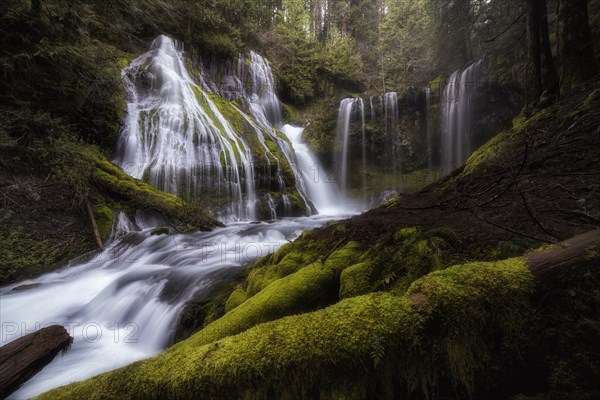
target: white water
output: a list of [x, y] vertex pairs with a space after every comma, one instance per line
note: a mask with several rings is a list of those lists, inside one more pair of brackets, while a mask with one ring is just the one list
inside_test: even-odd
[[[303, 230], [315, 228], [329, 221], [332, 217], [317, 217], [279, 220], [275, 222], [255, 224], [241, 223], [209, 232], [202, 232], [186, 235], [178, 234], [151, 236], [149, 228], [138, 233], [125, 231], [146, 223], [139, 218], [135, 222], [121, 214], [116, 225], [121, 237], [108, 244], [106, 250], [87, 261], [82, 261], [62, 270], [0, 289], [0, 318], [2, 322], [2, 345], [42, 327], [53, 324], [65, 325], [75, 339], [71, 349], [56, 358], [9, 398], [16, 399], [29, 398], [52, 388], [95, 375], [159, 353], [171, 342], [178, 315], [186, 302], [207, 291], [256, 259], [273, 251], [283, 244], [297, 237]], [[36, 288], [20, 291], [11, 291], [15, 287], [24, 284], [41, 284]]]
[[317, 159], [305, 143], [302, 142], [302, 134], [305, 128], [286, 125], [280, 129], [288, 138], [292, 144], [298, 162], [298, 166], [302, 172], [308, 195], [320, 214], [323, 215], [337, 215], [348, 211], [348, 205], [343, 197], [339, 194], [336, 181], [330, 177], [325, 170], [321, 168]]
[[386, 132], [388, 136], [388, 145], [390, 145], [392, 169], [393, 174], [397, 176], [401, 175], [401, 155], [400, 150], [401, 140], [397, 132], [399, 116], [397, 92], [389, 92], [384, 94], [384, 104], [386, 123]]
[[[296, 187], [309, 216], [311, 212], [310, 202], [306, 195], [305, 186], [290, 145], [278, 135], [275, 128], [281, 126], [281, 105], [275, 91], [275, 81], [268, 61], [254, 52], [249, 53], [248, 68], [241, 55], [235, 73], [229, 62], [226, 71], [232, 75], [225, 75], [219, 86], [198, 65], [200, 76], [191, 76], [187, 66], [192, 62], [185, 58], [182, 46], [165, 35], [154, 41], [150, 51], [133, 61], [122, 73], [128, 92], [127, 114], [118, 144], [115, 161], [125, 172], [162, 190], [180, 195], [183, 199], [207, 201], [212, 204], [226, 204], [213, 212], [223, 221], [256, 220], [261, 203], [276, 212], [275, 217], [288, 215], [287, 189], [282, 174], [281, 157], [275, 156], [265, 140], [271, 140], [294, 171]], [[232, 104], [230, 111], [245, 121], [249, 130], [231, 123], [231, 116], [224, 116], [224, 110], [216, 105], [226, 97], [240, 99], [248, 113]], [[281, 194], [281, 204], [274, 203], [274, 198], [267, 195], [271, 190]], [[249, 144], [256, 138], [260, 147], [253, 150]], [[251, 87], [246, 91], [243, 83], [248, 77]], [[278, 183], [278, 187], [271, 187], [273, 181]], [[265, 177], [259, 181], [256, 176]]]
[[117, 163], [128, 173], [136, 178], [145, 180], [155, 187], [164, 191], [178, 194], [185, 198], [198, 198], [205, 193], [231, 200], [231, 204], [225, 214], [235, 216], [240, 219], [255, 219], [256, 191], [254, 185], [254, 160], [249, 146], [243, 137], [237, 134], [207, 93], [206, 88], [194, 82], [187, 69], [181, 48], [170, 38], [162, 36], [155, 40], [150, 51], [133, 61], [124, 71], [123, 76], [129, 95], [127, 114], [117, 148]]
[[336, 159], [336, 168], [340, 183], [340, 187], [342, 194], [346, 195], [348, 174], [349, 142], [351, 116], [353, 108], [357, 100], [353, 98], [342, 99], [338, 112], [338, 118], [336, 142], [338, 149]]
[[[346, 98], [341, 101], [338, 111], [338, 118], [336, 142], [337, 150], [335, 162], [335, 168], [339, 179], [341, 191], [344, 196], [346, 195], [348, 186], [348, 176], [351, 169], [350, 148], [350, 134], [352, 123], [354, 113], [358, 113], [361, 125], [361, 161], [362, 159], [361, 169], [363, 188], [366, 188], [366, 176], [367, 156], [366, 152], [365, 119], [365, 104], [363, 98]], [[371, 100], [371, 113], [373, 113], [373, 104]]]
[[466, 160], [474, 150], [471, 145], [471, 127], [473, 116], [473, 96], [475, 92], [484, 82], [484, 60], [482, 59], [470, 65], [462, 71], [458, 70], [451, 75], [443, 92], [442, 107], [442, 167], [446, 174], [463, 165]]

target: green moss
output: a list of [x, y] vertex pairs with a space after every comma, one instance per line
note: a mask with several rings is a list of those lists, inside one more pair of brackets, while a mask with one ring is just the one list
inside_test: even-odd
[[[135, 207], [154, 209], [161, 212], [171, 219], [173, 223], [182, 229], [209, 229], [222, 224], [208, 216], [201, 210], [193, 205], [186, 203], [175, 195], [164, 193], [143, 182], [131, 177], [99, 155], [91, 156], [89, 161], [94, 166], [91, 178], [95, 183], [108, 192], [123, 198]], [[184, 227], [181, 223], [190, 224], [189, 228]]]
[[293, 106], [288, 104], [282, 103], [283, 115], [283, 119], [288, 123], [294, 124], [303, 125], [304, 123], [301, 112], [297, 108]]
[[33, 267], [47, 267], [56, 263], [57, 259], [60, 255], [59, 248], [52, 246], [48, 240], [41, 240], [26, 232], [22, 226], [9, 226], [5, 223], [10, 220], [10, 212], [0, 216], [0, 223], [4, 224], [0, 232], [0, 247], [2, 250], [0, 253], [0, 282], [9, 282], [19, 277], [22, 269]]
[[329, 304], [333, 298], [337, 298], [337, 292], [333, 285], [333, 271], [318, 262], [305, 267], [290, 275], [275, 281], [258, 293], [229, 311], [223, 317], [207, 326], [190, 340], [196, 345], [201, 345], [215, 341], [227, 336], [236, 334], [261, 323], [310, 310]]
[[[447, 366], [454, 382], [472, 391], [475, 373], [485, 368], [492, 358], [493, 335], [515, 336], [522, 328], [528, 313], [528, 303], [534, 287], [534, 280], [523, 258], [515, 258], [503, 261], [486, 263], [472, 263], [433, 272], [413, 283], [407, 292], [408, 295], [420, 293], [427, 299], [422, 309], [423, 313], [443, 324], [441, 330], [445, 334], [439, 339], [433, 338], [429, 340], [440, 340], [439, 346], [445, 349], [443, 364]], [[431, 381], [435, 380], [435, 376], [430, 376]]]
[[105, 206], [102, 206], [94, 208], [94, 214], [100, 235], [104, 241], [109, 237], [112, 230], [113, 220], [113, 212], [109, 207]]
[[442, 86], [444, 83], [446, 78], [442, 76], [440, 76], [435, 79], [429, 82], [428, 87], [431, 88], [431, 92], [435, 94], [436, 93], [442, 93]]
[[[252, 296], [259, 292], [276, 280], [289, 275], [295, 272], [316, 260], [316, 257], [311, 257], [304, 253], [292, 250], [286, 254], [277, 262], [261, 268], [253, 268], [249, 274], [248, 281], [247, 295]], [[287, 250], [282, 249], [281, 248], [278, 253], [280, 254]]]
[[373, 337], [389, 337], [394, 345], [404, 344], [407, 349], [421, 327], [419, 318], [406, 299], [387, 295], [372, 295], [347, 300], [324, 310], [309, 314], [290, 317], [258, 326], [238, 336], [233, 336], [205, 346], [198, 346], [187, 341], [176, 346], [161, 356], [94, 378], [83, 383], [77, 383], [48, 393], [40, 398], [92, 397], [117, 398], [146, 398], [150, 396], [172, 398], [241, 398], [271, 388], [277, 393], [286, 392], [288, 398], [303, 385], [307, 387], [323, 378], [327, 371], [329, 376], [341, 375], [341, 371], [355, 372], [362, 369], [359, 360], [369, 363]]
[[[303, 290], [302, 281], [323, 282], [330, 278], [330, 270], [317, 263], [296, 273], [304, 275], [304, 279], [296, 279], [293, 275], [278, 282], [286, 281], [285, 285], [272, 284], [267, 290], [242, 304], [191, 338], [174, 346], [162, 355], [43, 394], [40, 399], [73, 398], [251, 398], [269, 393], [278, 398], [294, 398], [300, 391], [309, 389], [320, 398], [334, 398], [341, 393], [366, 393], [370, 387], [374, 396], [399, 397], [415, 392], [431, 397], [441, 379], [451, 379], [457, 386], [455, 390], [469, 392], [475, 372], [490, 367], [492, 350], [511, 340], [528, 315], [528, 300], [534, 281], [521, 258], [498, 263], [468, 264], [433, 273], [415, 282], [407, 294], [421, 293], [427, 298], [422, 308], [416, 310], [407, 298], [386, 293], [375, 293], [346, 299], [324, 309], [305, 314], [290, 316], [258, 325], [260, 309], [281, 310], [282, 304], [301, 303], [302, 296], [293, 299], [283, 289]], [[436, 321], [436, 330], [427, 329], [431, 321]], [[372, 374], [378, 367], [388, 372]]]
[[441, 243], [435, 242], [436, 237], [432, 236], [425, 236], [419, 228], [411, 227], [398, 229], [395, 233], [383, 236], [368, 252], [362, 259], [370, 261], [372, 265], [371, 275], [374, 282], [371, 290], [381, 290], [392, 291], [399, 294], [404, 292], [412, 282], [433, 270], [438, 269], [443, 265], [437, 251], [433, 250], [431, 243], [435, 243], [439, 249]]
[[407, 228], [402, 228], [397, 231], [393, 236], [395, 240], [397, 240], [401, 241], [409, 238], [418, 234], [419, 233], [419, 229], [415, 227], [411, 227]]
[[461, 174], [461, 177], [466, 176], [485, 166], [487, 164], [496, 162], [496, 160], [501, 159], [501, 155], [509, 148], [509, 144], [512, 136], [510, 131], [505, 131], [498, 134], [478, 149], [470, 156], [465, 165], [464, 170]]
[[242, 286], [237, 286], [228, 298], [225, 304], [225, 308], [226, 312], [229, 312], [241, 304], [246, 301], [246, 294]]
[[335, 270], [342, 270], [356, 263], [361, 255], [362, 253], [360, 246], [357, 242], [351, 241], [346, 244], [341, 248], [335, 251], [329, 255], [325, 261], [325, 266]]
[[374, 270], [373, 265], [369, 262], [363, 262], [351, 266], [343, 270], [340, 277], [340, 293], [339, 295], [341, 299], [353, 297], [360, 295], [366, 294], [373, 291], [376, 281], [374, 277]]

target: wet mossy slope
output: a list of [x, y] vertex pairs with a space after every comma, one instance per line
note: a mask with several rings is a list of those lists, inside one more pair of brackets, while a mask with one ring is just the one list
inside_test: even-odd
[[137, 209], [161, 213], [169, 223], [181, 231], [210, 229], [221, 224], [206, 214], [198, 207], [183, 201], [176, 196], [162, 192], [143, 182], [131, 177], [109, 162], [95, 146], [67, 140], [57, 140], [51, 148], [43, 150], [18, 146], [0, 146], [0, 194], [5, 200], [0, 211], [0, 244], [2, 248], [0, 255], [0, 285], [28, 278], [51, 270], [84, 253], [98, 248], [85, 203], [89, 202], [102, 241], [108, 240], [119, 211], [134, 213]]

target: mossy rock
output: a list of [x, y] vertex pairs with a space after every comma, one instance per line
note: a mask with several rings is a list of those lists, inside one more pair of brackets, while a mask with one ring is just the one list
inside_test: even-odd
[[355, 241], [351, 241], [339, 249], [330, 254], [325, 261], [325, 266], [335, 270], [342, 270], [356, 263], [363, 252], [359, 244]]
[[113, 220], [113, 213], [110, 207], [104, 206], [94, 207], [93, 212], [94, 216], [102, 240], [106, 240], [110, 235], [112, 230]]
[[168, 227], [157, 227], [153, 229], [152, 229], [150, 233], [151, 236], [167, 235], [171, 232], [170, 231]]
[[241, 286], [237, 286], [228, 298], [225, 304], [225, 312], [229, 312], [237, 307], [246, 301], [246, 293]]
[[373, 291], [373, 287], [375, 284], [373, 265], [369, 262], [363, 262], [351, 266], [343, 270], [340, 277], [340, 297], [341, 299], [353, 297], [360, 295], [366, 294]]
[[236, 334], [261, 323], [270, 321], [290, 315], [312, 310], [330, 304], [337, 299], [338, 290], [333, 279], [334, 274], [332, 270], [318, 262], [307, 266], [292, 274], [273, 282], [264, 289], [229, 311], [223, 317], [204, 328], [199, 334], [190, 339], [198, 345], [209, 343], [227, 336]]
[[153, 209], [163, 213], [176, 226], [183, 226], [187, 229], [209, 230], [222, 224], [209, 216], [198, 208], [171, 194], [165, 193], [144, 182], [131, 177], [99, 155], [87, 155], [94, 166], [91, 178], [97, 186], [111, 194], [123, 198], [128, 204], [138, 208]]

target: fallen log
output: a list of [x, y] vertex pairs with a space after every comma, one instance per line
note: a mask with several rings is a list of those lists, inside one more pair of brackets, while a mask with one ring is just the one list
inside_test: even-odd
[[[524, 256], [525, 261], [528, 268], [538, 282], [542, 282], [550, 280], [571, 268], [576, 267], [584, 263], [594, 260], [600, 260], [600, 230], [594, 230], [573, 237], [543, 250], [536, 251]], [[414, 293], [407, 297], [413, 304], [413, 308], [417, 309], [421, 309], [427, 301], [427, 296], [422, 293]]]
[[1, 347], [0, 348], [0, 398], [3, 399], [19, 388], [25, 382], [33, 376], [49, 363], [60, 351], [68, 347], [72, 341], [72, 339], [65, 328], [59, 325], [54, 325], [39, 330], [15, 340]]
[[570, 268], [579, 266], [583, 263], [600, 258], [600, 230], [594, 230], [573, 237], [549, 248], [544, 250], [531, 253], [525, 256], [527, 262], [527, 266], [538, 281], [543, 281], [551, 279], [558, 274]]

